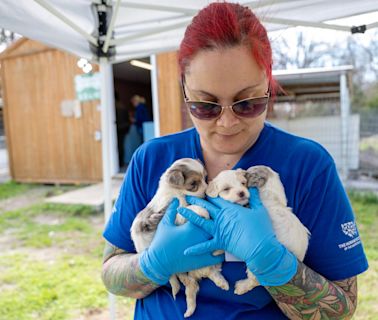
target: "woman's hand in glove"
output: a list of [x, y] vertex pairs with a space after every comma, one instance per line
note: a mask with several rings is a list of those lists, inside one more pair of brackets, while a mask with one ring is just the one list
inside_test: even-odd
[[297, 258], [283, 246], [276, 238], [269, 215], [267, 211], [261, 202], [256, 188], [250, 188], [250, 208], [243, 207], [220, 198], [209, 198], [208, 201], [194, 197], [187, 197], [188, 203], [201, 206], [208, 210], [212, 220], [206, 220], [200, 217], [190, 210], [186, 208], [179, 208], [179, 213], [214, 237], [213, 238], [193, 246], [185, 251], [185, 254], [192, 256], [198, 254], [210, 253], [218, 249], [222, 249], [232, 254], [246, 263], [248, 268], [256, 277], [260, 284], [270, 286], [275, 286], [285, 284], [295, 275], [297, 268]]
[[188, 248], [207, 240], [211, 238], [209, 234], [189, 221], [182, 225], [176, 225], [175, 222], [177, 211], [179, 204], [178, 200], [174, 199], [167, 209], [162, 219], [159, 224], [152, 242], [148, 248], [140, 254], [140, 266], [143, 273], [151, 280], [161, 285], [167, 283], [171, 275], [182, 272], [186, 272], [210, 265], [214, 265], [224, 260], [224, 255], [217, 256], [213, 256], [211, 252], [201, 254], [193, 256], [189, 255], [184, 255], [184, 251]]

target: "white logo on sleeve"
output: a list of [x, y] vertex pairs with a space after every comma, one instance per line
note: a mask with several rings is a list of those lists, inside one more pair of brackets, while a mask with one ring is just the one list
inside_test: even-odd
[[352, 221], [341, 224], [341, 229], [343, 233], [353, 239], [350, 240], [346, 242], [342, 243], [338, 245], [339, 248], [345, 251], [349, 250], [355, 247], [361, 243], [360, 237], [358, 235], [358, 231], [356, 225], [354, 221]]
[[352, 238], [358, 234], [356, 225], [354, 221], [352, 221], [342, 224], [341, 225], [342, 230], [344, 234]]

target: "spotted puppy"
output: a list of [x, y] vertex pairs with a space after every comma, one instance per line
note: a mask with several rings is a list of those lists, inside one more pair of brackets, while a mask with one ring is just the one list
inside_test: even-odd
[[[158, 189], [155, 195], [144, 210], [138, 213], [131, 227], [131, 236], [138, 253], [148, 248], [155, 234], [158, 224], [165, 213], [167, 207], [175, 197], [179, 200], [180, 206], [187, 207], [206, 219], [210, 219], [207, 211], [201, 207], [197, 206], [188, 206], [184, 195], [189, 195], [204, 198], [207, 185], [205, 181], [207, 174], [205, 169], [200, 161], [188, 158], [184, 158], [176, 161], [164, 172], [160, 179]], [[185, 287], [187, 310], [183, 316], [188, 317], [193, 314], [196, 308], [196, 295], [199, 289], [199, 280], [203, 278], [209, 278], [218, 286], [225, 290], [229, 289], [228, 283], [221, 274], [221, 264], [216, 265], [199, 269], [185, 273], [181, 273], [171, 277], [170, 282], [174, 298], [181, 287], [177, 279], [177, 276]], [[181, 215], [177, 214], [175, 223], [179, 225], [187, 222]]]
[[[270, 168], [266, 166], [254, 166], [245, 171], [240, 169], [223, 171], [213, 180], [209, 184], [206, 192], [209, 196], [214, 197], [219, 196], [229, 201], [243, 205], [248, 204], [250, 195], [247, 188], [252, 187], [258, 187], [260, 197], [263, 204], [267, 210], [272, 222], [272, 225], [278, 240], [301, 261], [303, 261], [308, 245], [310, 232], [300, 221], [297, 217], [287, 205], [287, 200], [284, 189], [278, 174]], [[240, 295], [245, 293], [260, 285], [254, 275], [247, 268], [247, 278], [236, 282], [234, 293]]]

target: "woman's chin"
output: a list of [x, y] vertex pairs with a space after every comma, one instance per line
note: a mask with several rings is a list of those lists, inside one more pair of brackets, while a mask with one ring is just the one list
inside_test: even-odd
[[245, 144], [241, 144], [240, 141], [239, 142], [229, 143], [224, 142], [222, 143], [217, 143], [213, 144], [213, 148], [218, 152], [225, 154], [240, 154], [245, 152], [247, 148], [246, 149]]

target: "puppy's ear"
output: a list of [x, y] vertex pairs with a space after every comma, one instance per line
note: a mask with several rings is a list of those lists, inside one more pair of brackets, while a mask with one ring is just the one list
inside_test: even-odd
[[253, 166], [255, 167], [250, 167], [247, 171], [246, 176], [248, 183], [247, 182], [248, 187], [255, 187], [259, 188], [263, 187], [266, 183], [268, 179], [270, 174], [268, 170], [263, 166]]
[[175, 169], [171, 170], [170, 170], [167, 175], [167, 180], [169, 184], [176, 187], [181, 186], [183, 186], [185, 182], [185, 178], [182, 171]]
[[247, 178], [247, 171], [239, 168], [239, 169], [236, 170], [236, 175], [238, 179], [242, 181], [243, 180], [245, 179], [243, 178]]
[[219, 194], [219, 190], [217, 184], [213, 181], [211, 181], [208, 185], [206, 189], [206, 195], [210, 197], [217, 197]]

